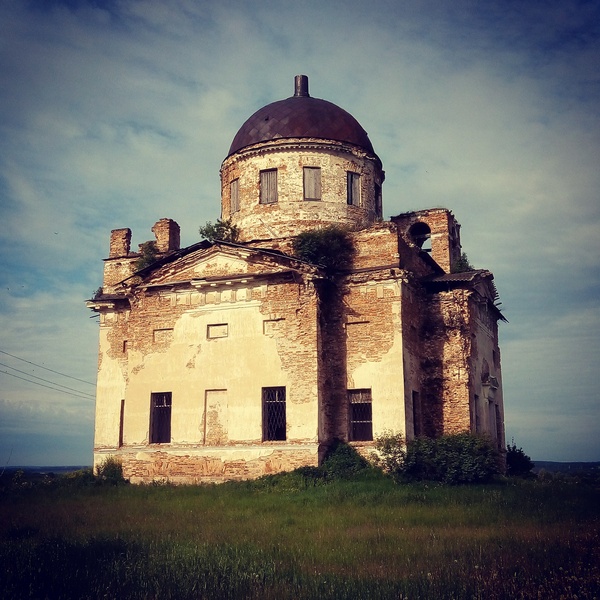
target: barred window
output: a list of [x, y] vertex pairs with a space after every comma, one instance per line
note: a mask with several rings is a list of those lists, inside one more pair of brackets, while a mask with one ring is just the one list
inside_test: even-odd
[[349, 436], [351, 441], [369, 441], [373, 439], [372, 416], [372, 398], [370, 389], [360, 389], [356, 390], [348, 390], [349, 410], [349, 419], [350, 427]]
[[351, 205], [360, 206], [360, 174], [355, 172], [347, 171], [347, 203]]
[[171, 392], [151, 393], [150, 426], [150, 443], [170, 443], [171, 439], [171, 418], [172, 396]]
[[263, 441], [281, 441], [286, 440], [286, 387], [264, 387], [262, 393]]
[[269, 170], [260, 171], [260, 203], [263, 204], [277, 203], [277, 169], [271, 169]]
[[321, 169], [318, 167], [304, 167], [303, 171], [304, 191], [304, 200], [321, 200]]
[[231, 214], [240, 210], [239, 199], [239, 179], [236, 179], [230, 182], [230, 202]]

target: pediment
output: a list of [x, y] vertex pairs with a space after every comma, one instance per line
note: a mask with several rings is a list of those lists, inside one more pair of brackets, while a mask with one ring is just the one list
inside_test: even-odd
[[199, 249], [160, 267], [149, 275], [144, 281], [144, 285], [166, 285], [181, 282], [208, 279], [231, 278], [240, 277], [245, 275], [252, 276], [289, 271], [292, 259], [283, 255], [279, 256], [270, 254], [257, 249], [240, 247], [232, 247], [220, 245], [215, 245], [211, 247]]

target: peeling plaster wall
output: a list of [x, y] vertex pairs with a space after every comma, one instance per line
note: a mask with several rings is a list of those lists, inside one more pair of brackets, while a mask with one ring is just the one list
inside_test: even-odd
[[[252, 288], [236, 287], [206, 292], [200, 305], [202, 295], [195, 290], [140, 292], [127, 319], [109, 312], [102, 315], [95, 451], [98, 456], [117, 451], [123, 458], [126, 472], [132, 475], [140, 470], [132, 456], [149, 443], [150, 395], [154, 392], [172, 392], [171, 444], [160, 451], [168, 455], [183, 452], [182, 447], [193, 448], [194, 461], [204, 464], [199, 453], [216, 443], [223, 451], [223, 459], [228, 465], [226, 446], [256, 444], [279, 446], [279, 454], [295, 464], [297, 452], [315, 462], [318, 443], [317, 307], [314, 288], [309, 284], [282, 281]], [[262, 387], [286, 386], [287, 442], [262, 442]], [[123, 427], [123, 447], [117, 449], [121, 398], [125, 399]], [[222, 337], [210, 338], [207, 332], [210, 325], [227, 325], [217, 333], [228, 332]], [[256, 466], [241, 465], [239, 473], [258, 473]], [[220, 407], [210, 402], [219, 391]], [[158, 477], [162, 467], [148, 467]], [[273, 468], [263, 460], [261, 469]], [[293, 445], [309, 445], [308, 450]], [[159, 451], [163, 445], [150, 445]]]

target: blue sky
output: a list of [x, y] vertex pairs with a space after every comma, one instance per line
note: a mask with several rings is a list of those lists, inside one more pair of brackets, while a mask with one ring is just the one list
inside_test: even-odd
[[131, 227], [134, 245], [152, 238], [151, 226], [163, 216], [180, 222], [184, 246], [198, 241], [198, 227], [220, 215], [219, 167], [239, 126], [259, 107], [293, 94], [293, 76], [301, 73], [309, 75], [311, 95], [332, 101], [353, 114], [367, 131], [385, 167], [384, 215], [437, 206], [450, 207], [462, 225], [462, 244], [473, 265], [493, 270], [509, 324], [500, 324], [507, 436], [537, 460], [600, 460], [600, 397], [594, 378], [600, 367], [600, 1], [530, 1], [342, 1], [46, 0], [2, 0], [0, 10], [0, 465], [91, 464], [98, 325], [83, 303], [100, 285], [111, 228]]

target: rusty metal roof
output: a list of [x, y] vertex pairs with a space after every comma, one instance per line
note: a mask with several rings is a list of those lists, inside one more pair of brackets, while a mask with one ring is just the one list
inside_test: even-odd
[[284, 100], [273, 102], [255, 112], [242, 126], [236, 134], [229, 150], [228, 156], [248, 146], [261, 142], [287, 138], [318, 138], [350, 143], [362, 148], [370, 153], [375, 154], [367, 133], [353, 116], [333, 103], [321, 99], [313, 98], [308, 95], [308, 78], [304, 76], [296, 76], [295, 95]]

